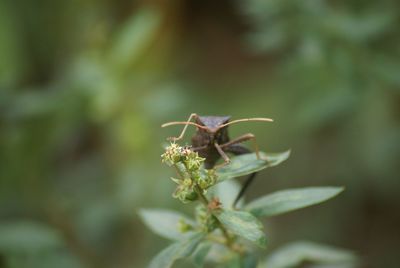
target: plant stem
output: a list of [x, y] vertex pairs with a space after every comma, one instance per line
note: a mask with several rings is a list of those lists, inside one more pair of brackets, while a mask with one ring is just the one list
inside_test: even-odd
[[[233, 241], [231, 237], [226, 229], [217, 217], [211, 212], [211, 213], [216, 220], [218, 227], [222, 232], [224, 236], [226, 239], [226, 245], [231, 248], [232, 248], [232, 243]], [[202, 192], [199, 186], [197, 184], [195, 188], [196, 190], [196, 191], [200, 197], [200, 199], [204, 206], [206, 206], [206, 208], [208, 208], [209, 202], [207, 198]]]
[[[239, 253], [243, 253], [241, 249], [237, 247], [238, 246], [234, 244], [234, 241], [223, 224], [220, 221], [212, 211], [210, 211], [211, 214], [215, 219], [217, 223], [218, 227], [222, 232], [225, 238], [225, 242], [224, 244], [232, 250]], [[195, 185], [194, 190], [196, 191], [200, 198], [200, 200], [207, 209], [208, 209], [209, 204], [209, 200], [207, 198], [203, 193], [201, 188], [200, 187], [196, 182]], [[179, 176], [183, 179], [184, 175], [182, 174], [182, 170], [175, 164], [174, 166]], [[186, 165], [184, 165], [184, 166], [186, 170], [190, 175], [190, 173]]]
[[[227, 246], [227, 242], [225, 238], [219, 236], [215, 236], [215, 235], [210, 234], [207, 236], [208, 240], [209, 240], [222, 245]], [[232, 243], [230, 247], [229, 248], [234, 251], [241, 255], [243, 255], [245, 254], [245, 250], [239, 245], [238, 244]]]

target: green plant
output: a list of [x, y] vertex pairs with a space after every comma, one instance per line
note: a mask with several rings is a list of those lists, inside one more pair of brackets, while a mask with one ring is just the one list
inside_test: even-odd
[[277, 215], [319, 203], [335, 196], [343, 191], [343, 187], [312, 187], [286, 190], [266, 195], [248, 203], [240, 202], [237, 208], [230, 207], [240, 187], [231, 179], [278, 165], [289, 157], [290, 151], [275, 154], [261, 153], [261, 159], [257, 159], [256, 154], [247, 154], [233, 157], [229, 164], [218, 169], [205, 170], [202, 166], [204, 159], [188, 147], [182, 147], [173, 142], [166, 150], [162, 157], [163, 162], [177, 170], [178, 178], [170, 178], [178, 185], [172, 196], [185, 203], [200, 202], [196, 207], [194, 219], [175, 211], [155, 209], [142, 209], [139, 214], [144, 222], [152, 231], [161, 236], [174, 241], [170, 246], [160, 252], [150, 263], [150, 268], [158, 268], [171, 267], [177, 259], [187, 259], [197, 267], [203, 267], [206, 263], [220, 267], [260, 267], [275, 268], [296, 267], [306, 262], [330, 265], [337, 267], [352, 267], [355, 263], [355, 258], [350, 252], [343, 250], [307, 242], [298, 242], [287, 246], [269, 255], [265, 258], [260, 258], [260, 250], [266, 247], [267, 240], [260, 218]]

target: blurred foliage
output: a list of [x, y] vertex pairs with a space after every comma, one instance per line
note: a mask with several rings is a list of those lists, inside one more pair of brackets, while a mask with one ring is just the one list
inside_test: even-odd
[[[317, 185], [344, 185], [347, 192], [325, 206], [266, 221], [272, 249], [288, 241], [307, 239], [353, 249], [363, 257], [365, 267], [397, 267], [399, 211], [400, 108], [400, 3], [394, 0], [370, 1], [332, 1], [322, 0], [300, 1], [277, 0], [221, 1], [98, 1], [2, 0], [0, 7], [0, 229], [10, 234], [0, 248], [0, 267], [54, 267], [54, 261], [60, 267], [144, 267], [155, 253], [165, 246], [165, 242], [152, 236], [139, 221], [135, 211], [140, 207], [153, 206], [173, 207], [178, 205], [170, 196], [169, 170], [160, 165], [163, 138], [179, 133], [179, 128], [159, 129], [160, 124], [166, 121], [185, 119], [192, 112], [203, 114], [231, 114], [234, 118], [266, 116], [276, 119], [273, 124], [245, 123], [231, 127], [231, 136], [253, 131], [262, 149], [268, 151], [292, 150], [292, 157], [284, 167], [262, 173], [251, 190], [250, 199], [263, 193], [292, 186]], [[30, 237], [38, 243], [17, 242]]]

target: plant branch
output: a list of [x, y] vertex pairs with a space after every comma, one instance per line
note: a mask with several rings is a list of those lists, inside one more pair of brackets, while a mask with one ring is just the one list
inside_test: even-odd
[[[199, 184], [193, 180], [194, 186], [194, 191], [198, 194], [200, 202], [204, 205], [211, 215], [215, 220], [225, 239], [222, 242], [220, 238], [218, 242], [223, 244], [225, 245], [232, 250], [239, 253], [240, 254], [244, 253], [243, 252], [242, 248], [234, 243], [234, 238], [230, 235], [225, 227], [222, 223], [214, 213], [209, 207], [210, 202], [204, 194]], [[182, 178], [180, 179], [184, 179], [185, 177], [183, 173], [186, 171], [187, 174], [191, 177], [191, 173], [185, 162], [183, 166], [185, 170], [183, 170], [176, 164], [173, 165], [176, 170], [177, 174]]]
[[[226, 245], [231, 248], [232, 248], [232, 243], [233, 241], [231, 237], [226, 229], [216, 216], [211, 212], [212, 216], [215, 218], [218, 225], [218, 227], [222, 232], [224, 236], [226, 239]], [[199, 196], [201, 201], [206, 208], [208, 209], [209, 202], [207, 198], [202, 192], [199, 186], [197, 184], [195, 188]]]

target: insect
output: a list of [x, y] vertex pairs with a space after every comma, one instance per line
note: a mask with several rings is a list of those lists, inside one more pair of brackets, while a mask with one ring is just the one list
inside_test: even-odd
[[[248, 133], [231, 140], [228, 134], [228, 126], [237, 123], [251, 121], [271, 122], [274, 120], [267, 118], [248, 118], [229, 121], [231, 117], [229, 116], [200, 116], [194, 113], [192, 113], [187, 121], [181, 121], [169, 122], [162, 125], [162, 127], [165, 127], [173, 125], [185, 125], [182, 131], [178, 137], [170, 137], [169, 140], [173, 141], [177, 141], [183, 138], [188, 126], [192, 125], [197, 127], [197, 131], [192, 138], [192, 150], [198, 152], [199, 156], [205, 158], [204, 167], [207, 169], [218, 168], [230, 163], [230, 159], [226, 153], [230, 153], [236, 156], [253, 152], [240, 143], [250, 140], [252, 140], [254, 144], [254, 150], [258, 159], [260, 159], [259, 151], [255, 136], [251, 133]], [[243, 185], [234, 202], [233, 206], [235, 206], [255, 177], [256, 173], [251, 173]], [[222, 164], [216, 165], [217, 161], [222, 157], [224, 161]], [[195, 122], [191, 122], [194, 118]]]

